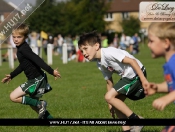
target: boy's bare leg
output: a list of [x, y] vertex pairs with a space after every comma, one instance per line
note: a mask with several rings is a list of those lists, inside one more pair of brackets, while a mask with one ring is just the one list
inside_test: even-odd
[[[44, 103], [43, 103], [37, 99], [36, 99], [29, 97], [25, 96], [26, 94], [27, 93], [23, 92], [21, 87], [20, 86], [18, 87], [12, 92], [11, 91], [10, 97], [11, 101], [16, 102], [14, 103], [19, 103], [27, 105], [30, 105], [32, 109], [38, 113], [39, 111], [39, 118], [41, 118], [45, 115], [47, 103], [44, 101]], [[25, 97], [25, 101], [24, 102], [23, 97]], [[48, 117], [50, 115], [49, 113]]]
[[12, 92], [11, 91], [10, 97], [11, 101], [15, 102], [16, 103], [21, 103], [22, 101], [22, 96], [26, 95], [26, 93], [22, 91], [21, 87], [20, 86], [18, 87]]
[[[126, 115], [125, 115], [120, 111], [115, 108], [115, 112], [118, 118], [121, 119], [127, 119]], [[122, 95], [118, 95], [116, 98], [124, 102], [126, 98], [126, 96]], [[130, 126], [122, 126], [123, 131], [130, 130]]]
[[107, 102], [113, 106], [118, 110], [120, 111], [128, 117], [133, 113], [129, 107], [121, 100], [119, 98], [115, 98], [115, 97], [120, 95], [119, 94], [113, 87], [111, 90], [106, 93], [105, 98]]
[[[116, 108], [116, 113], [119, 118], [125, 118], [125, 119], [129, 117], [129, 116], [133, 114], [133, 110], [132, 112], [131, 110], [124, 102], [125, 98], [126, 98], [125, 96], [120, 94], [113, 88], [107, 92], [105, 96], [106, 101], [114, 107]], [[129, 130], [130, 130], [130, 127], [128, 126], [122, 126], [122, 128], [124, 131]]]

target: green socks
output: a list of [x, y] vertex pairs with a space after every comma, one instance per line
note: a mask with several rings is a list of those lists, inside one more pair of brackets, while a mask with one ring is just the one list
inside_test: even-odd
[[23, 96], [22, 99], [22, 104], [29, 105], [37, 107], [37, 106], [42, 104], [41, 103], [39, 100], [31, 98], [27, 96]]
[[[23, 96], [22, 99], [22, 104], [28, 105], [32, 106], [37, 107], [42, 104], [41, 103], [39, 100], [31, 98], [27, 96]], [[44, 117], [44, 119], [53, 119], [52, 115], [46, 110]]]

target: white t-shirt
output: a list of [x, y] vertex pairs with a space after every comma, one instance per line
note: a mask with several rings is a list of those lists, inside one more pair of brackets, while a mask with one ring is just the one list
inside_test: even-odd
[[121, 40], [121, 42], [125, 44], [126, 46], [130, 46], [129, 45], [134, 43], [134, 42], [130, 36], [123, 37], [122, 35]]
[[60, 36], [58, 40], [58, 45], [61, 46], [63, 45], [63, 38]]
[[141, 69], [143, 65], [142, 64], [140, 61], [126, 51], [124, 50], [118, 49], [113, 47], [109, 47], [107, 48], [101, 48], [101, 62], [97, 61], [97, 66], [101, 71], [103, 75], [105, 80], [107, 80], [112, 77], [112, 74], [115, 73], [116, 73], [122, 77], [133, 78], [136, 74], [136, 73], [132, 67], [132, 66], [128, 64], [122, 63], [122, 59], [123, 60], [125, 56], [130, 58], [135, 59], [140, 67]]

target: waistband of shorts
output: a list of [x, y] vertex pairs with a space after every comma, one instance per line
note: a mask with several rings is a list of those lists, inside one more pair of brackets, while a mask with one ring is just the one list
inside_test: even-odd
[[32, 81], [39, 80], [45, 77], [46, 76], [44, 71], [43, 75], [41, 75], [37, 77], [36, 77], [33, 79], [29, 79], [29, 81]]
[[[142, 71], [143, 72], [146, 70], [144, 66], [143, 65], [141, 69]], [[136, 74], [133, 78], [139, 77], [138, 76], [138, 74]]]
[[146, 70], [144, 66], [142, 66], [141, 70], [144, 72]]

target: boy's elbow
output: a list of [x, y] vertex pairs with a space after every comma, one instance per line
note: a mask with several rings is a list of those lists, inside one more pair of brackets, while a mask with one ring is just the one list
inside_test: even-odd
[[129, 64], [132, 66], [136, 64], [138, 62], [134, 59], [130, 59]]

